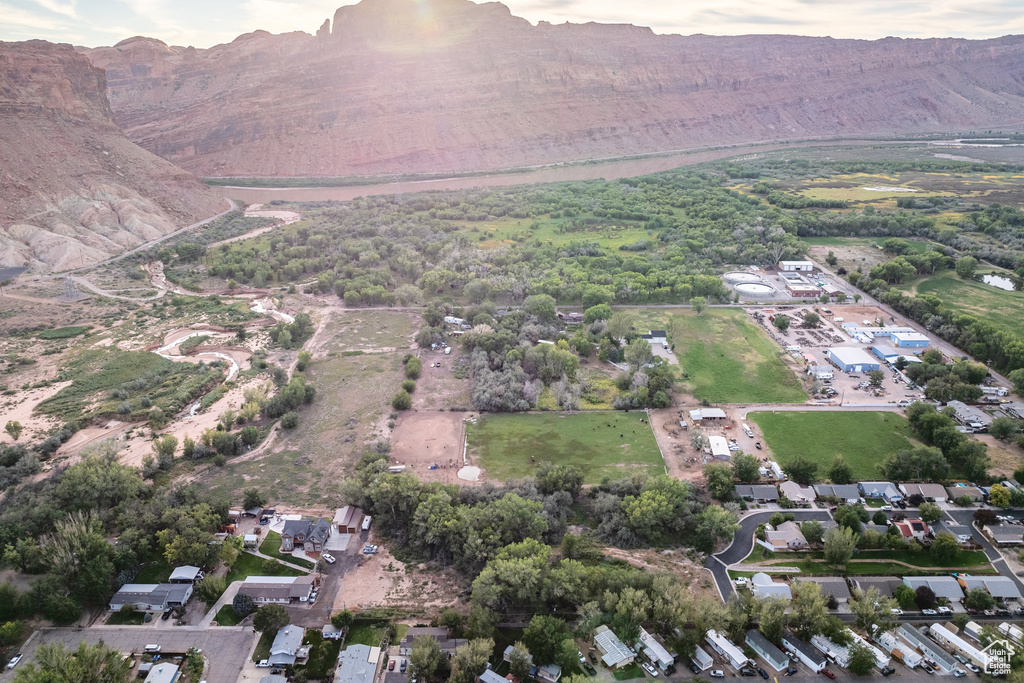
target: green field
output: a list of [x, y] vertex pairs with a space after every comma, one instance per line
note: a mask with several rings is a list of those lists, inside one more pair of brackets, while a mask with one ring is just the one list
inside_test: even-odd
[[[868, 238], [855, 237], [851, 238], [845, 237], [801, 237], [800, 241], [813, 246], [844, 246], [848, 247], [853, 246], [867, 246], [869, 247], [880, 246], [890, 237]], [[929, 250], [933, 243], [924, 240], [906, 239], [914, 253], [923, 253]]]
[[664, 461], [645, 413], [602, 412], [569, 414], [558, 413], [504, 414], [485, 415], [467, 426], [468, 445], [490, 480], [501, 481], [533, 475], [541, 462], [548, 461], [576, 465], [583, 470], [585, 484], [597, 484], [606, 476], [616, 479], [638, 469], [653, 474], [664, 473]]
[[283, 565], [275, 560], [264, 559], [246, 552], [241, 552], [226, 576], [228, 586], [235, 581], [239, 581], [251, 576], [304, 576], [306, 572]]
[[280, 548], [281, 544], [281, 536], [277, 532], [269, 531], [259, 548], [259, 551], [264, 554], [284, 561], [288, 563], [313, 569], [315, 565], [313, 562], [296, 557], [290, 554], [281, 552]]
[[787, 462], [800, 456], [819, 463], [818, 477], [824, 478], [826, 469], [837, 455], [842, 455], [853, 471], [854, 480], [871, 480], [880, 477], [877, 467], [889, 454], [912, 448], [909, 422], [901, 415], [884, 412], [761, 412], [751, 413], [747, 416], [759, 426], [774, 457], [784, 468]]
[[685, 313], [671, 316], [669, 331], [683, 370], [684, 383], [697, 399], [717, 403], [802, 403], [807, 397], [798, 378], [782, 359], [783, 352], [756, 326], [751, 323], [742, 309], [720, 308], [706, 310], [701, 314]]
[[559, 247], [565, 246], [573, 242], [597, 242], [604, 251], [621, 253], [619, 247], [642, 241], [656, 242], [656, 234], [639, 225], [630, 225], [631, 221], [608, 220], [608, 224], [579, 227], [572, 227], [570, 219], [508, 219], [489, 221], [454, 221], [470, 239], [476, 240], [481, 248], [487, 249], [518, 242], [538, 242]]
[[936, 275], [915, 280], [901, 287], [905, 291], [910, 291], [919, 294], [932, 294], [938, 297], [946, 308], [957, 312], [970, 314], [999, 326], [1012, 333], [1024, 336], [1024, 292], [1019, 291], [1009, 292], [981, 282], [962, 280], [954, 271], [943, 271]]

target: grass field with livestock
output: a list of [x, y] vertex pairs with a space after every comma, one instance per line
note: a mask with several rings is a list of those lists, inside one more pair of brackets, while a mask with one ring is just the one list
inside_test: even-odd
[[583, 471], [585, 484], [597, 484], [606, 476], [616, 479], [639, 469], [653, 475], [664, 472], [664, 462], [653, 432], [645, 414], [641, 412], [602, 412], [569, 414], [545, 413], [485, 415], [467, 424], [467, 439], [472, 462], [483, 469], [487, 478], [493, 481], [503, 481], [535, 474], [538, 466], [545, 461], [579, 466]]

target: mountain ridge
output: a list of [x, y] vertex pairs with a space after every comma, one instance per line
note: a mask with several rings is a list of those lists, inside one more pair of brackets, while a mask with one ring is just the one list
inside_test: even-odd
[[59, 270], [91, 265], [218, 212], [225, 202], [194, 176], [130, 142], [114, 122], [106, 91], [106, 72], [95, 67], [69, 45], [35, 41], [17, 43], [0, 42], [0, 267], [29, 267], [36, 271]]
[[198, 174], [208, 176], [300, 177], [477, 171], [765, 140], [926, 132], [1007, 125], [1024, 120], [1024, 36], [1010, 36], [982, 41], [952, 38], [863, 41], [777, 35], [732, 37], [659, 35], [647, 28], [618, 24], [530, 24], [499, 3], [476, 4], [467, 0], [367, 0], [341, 8], [312, 35], [301, 31], [278, 35], [257, 31], [207, 49], [181, 48], [134, 38], [110, 48], [78, 49], [107, 72], [109, 96], [115, 119], [136, 143]]

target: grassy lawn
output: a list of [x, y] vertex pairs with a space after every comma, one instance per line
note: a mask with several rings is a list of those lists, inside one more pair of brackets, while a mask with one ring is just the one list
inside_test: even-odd
[[[933, 558], [927, 551], [917, 552], [886, 550], [863, 550], [853, 556], [856, 562], [850, 564], [851, 568], [863, 564], [875, 565], [880, 564], [899, 566], [887, 561], [896, 560], [921, 568], [944, 567], [971, 569], [988, 566], [989, 562], [983, 551], [962, 551], [952, 562], [941, 562]], [[748, 564], [767, 562], [780, 566], [804, 566], [813, 567], [821, 562], [823, 556], [821, 552], [767, 553], [767, 558], [761, 551], [762, 547], [756, 547], [741, 563]], [[905, 566], [902, 571], [908, 571]]]
[[287, 553], [280, 552], [281, 536], [277, 532], [269, 531], [259, 549], [263, 554], [283, 560], [310, 569], [314, 568], [315, 564], [311, 561], [295, 557]]
[[825, 477], [825, 470], [837, 455], [842, 455], [853, 471], [854, 480], [872, 480], [878, 477], [877, 465], [888, 455], [911, 447], [911, 433], [908, 421], [902, 416], [893, 412], [758, 412], [747, 415], [761, 428], [768, 446], [783, 468], [786, 462], [799, 456], [819, 463], [819, 477]]
[[799, 403], [805, 401], [807, 397], [797, 376], [782, 360], [782, 351], [739, 309], [710, 309], [701, 314], [685, 313], [671, 316], [669, 327], [672, 342], [681, 364], [686, 385], [697, 399], [717, 403]]
[[233, 609], [231, 604], [226, 604], [217, 612], [215, 619], [218, 625], [223, 626], [236, 626], [245, 618], [238, 615]]
[[630, 664], [630, 665], [616, 669], [613, 673], [615, 680], [620, 681], [639, 679], [645, 678], [644, 672], [640, 665], [635, 663]]
[[373, 647], [379, 646], [387, 630], [387, 625], [383, 623], [378, 624], [355, 624], [350, 627], [345, 642], [346, 646], [353, 644], [361, 644]]
[[235, 581], [239, 581], [251, 576], [303, 576], [305, 572], [282, 565], [278, 562], [264, 559], [248, 553], [242, 552], [238, 557], [228, 573], [226, 578], [228, 586]]
[[118, 611], [110, 615], [106, 622], [107, 625], [143, 625], [146, 614], [147, 613], [136, 610], [125, 617]]
[[336, 661], [341, 645], [340, 640], [324, 640], [320, 632], [315, 630], [307, 630], [302, 643], [310, 645], [310, 654], [307, 663], [296, 669], [305, 671], [307, 678], [322, 679], [333, 672]]
[[173, 569], [166, 560], [161, 558], [160, 560], [144, 565], [132, 582], [143, 584], [154, 584], [163, 583], [167, 581]]
[[[1024, 336], [1024, 317], [1021, 313], [1024, 308], [1024, 291], [1006, 291], [978, 281], [967, 281], [962, 279], [952, 271], [943, 271], [934, 276], [918, 279], [900, 288], [920, 294], [932, 294], [938, 297], [949, 310], [973, 315], [1018, 335]], [[991, 272], [988, 268], [978, 272]]]
[[500, 481], [532, 475], [541, 462], [550, 461], [576, 465], [583, 470], [586, 484], [597, 484], [605, 476], [622, 477], [631, 469], [642, 469], [652, 474], [664, 472], [664, 462], [650, 426], [642, 413], [602, 412], [569, 415], [559, 413], [486, 415], [466, 427], [470, 449], [478, 456], [479, 462], [492, 480]]
[[277, 633], [269, 630], [262, 633], [252, 656], [251, 661], [258, 662], [264, 659], [268, 659], [270, 655], [270, 650]]

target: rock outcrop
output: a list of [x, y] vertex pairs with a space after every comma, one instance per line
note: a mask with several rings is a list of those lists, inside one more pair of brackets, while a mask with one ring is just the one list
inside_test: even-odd
[[37, 271], [59, 270], [93, 264], [225, 209], [227, 204], [192, 175], [130, 142], [115, 124], [106, 93], [106, 75], [68, 45], [31, 41], [22, 43], [0, 43], [0, 266], [27, 266]]
[[765, 140], [984, 128], [1024, 120], [1024, 40], [1020, 36], [981, 41], [953, 39], [863, 41], [784, 36], [727, 37], [662, 35], [630, 25], [528, 23], [498, 3], [475, 4], [466, 0], [367, 0], [341, 8], [314, 36], [303, 33], [273, 35], [259, 31], [205, 50], [172, 47], [151, 39], [133, 38], [110, 48], [83, 50], [94, 64], [106, 70], [114, 117], [134, 142], [199, 174], [210, 176], [305, 176], [478, 170]]

